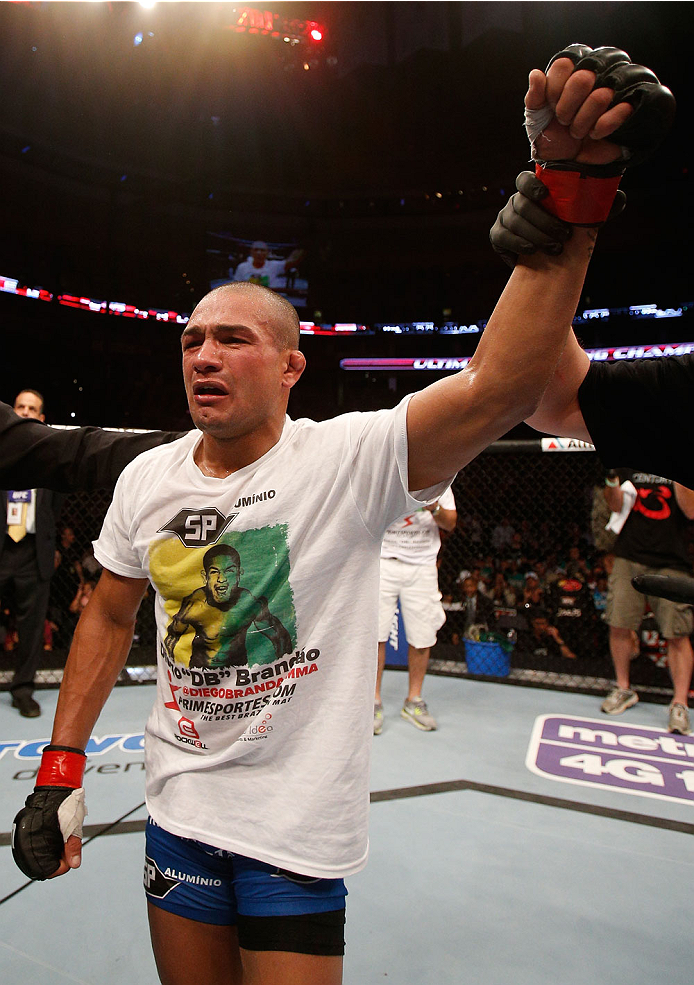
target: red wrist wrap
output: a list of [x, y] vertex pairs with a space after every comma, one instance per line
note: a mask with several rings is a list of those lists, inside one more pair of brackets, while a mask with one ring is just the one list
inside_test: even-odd
[[546, 210], [569, 223], [588, 226], [602, 223], [607, 219], [622, 175], [599, 178], [584, 175], [577, 171], [569, 171], [549, 168], [536, 164], [536, 175], [548, 189], [549, 193], [542, 201], [542, 205]]
[[83, 777], [86, 761], [86, 755], [68, 751], [62, 751], [44, 750], [41, 763], [36, 780], [36, 786], [55, 786], [70, 787], [76, 789], [82, 786]]

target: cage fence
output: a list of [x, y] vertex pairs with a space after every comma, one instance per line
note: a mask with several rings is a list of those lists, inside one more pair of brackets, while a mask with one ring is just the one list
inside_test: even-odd
[[[98, 537], [103, 520], [111, 500], [111, 492], [101, 490], [71, 494], [65, 499], [58, 526], [54, 571], [51, 581], [49, 604], [44, 629], [42, 658], [36, 678], [37, 687], [56, 687], [60, 685], [73, 634], [80, 614], [99, 578], [101, 569], [93, 554], [92, 541]], [[148, 588], [139, 610], [132, 644], [125, 668], [117, 683], [150, 682], [156, 680], [156, 634], [152, 589]], [[11, 589], [2, 599], [0, 618], [0, 689], [8, 689], [14, 667], [13, 652], [17, 642], [14, 614], [15, 602]]]
[[[596, 453], [582, 442], [540, 440], [496, 442], [458, 475], [453, 486], [459, 518], [454, 532], [443, 536], [439, 560], [439, 582], [447, 617], [431, 655], [430, 672], [486, 678], [510, 683], [601, 693], [612, 687], [614, 674], [609, 649], [609, 629], [604, 619], [608, 577], [613, 558], [614, 535], [604, 529], [610, 514], [604, 499], [604, 469]], [[669, 701], [673, 691], [667, 665], [667, 648], [648, 605], [634, 639], [630, 686], [652, 701]]]
[[[609, 515], [602, 492], [604, 471], [596, 454], [577, 441], [571, 451], [543, 452], [543, 441], [498, 441], [459, 473], [453, 485], [458, 517], [455, 531], [444, 535], [438, 561], [439, 581], [447, 617], [431, 654], [430, 673], [483, 678], [500, 682], [601, 693], [610, 687], [613, 675], [607, 628], [603, 618], [612, 543], [604, 528]], [[90, 544], [98, 535], [111, 495], [101, 491], [75, 493], [66, 499], [61, 518], [41, 666], [36, 680], [39, 687], [59, 686], [76, 622], [100, 573]], [[647, 611], [633, 644], [632, 687], [650, 700], [665, 701], [672, 695], [665, 646], [652, 613]], [[156, 680], [156, 633], [153, 592], [149, 588], [139, 610], [132, 646], [119, 684], [149, 683]], [[0, 689], [7, 689], [13, 672], [14, 602], [11, 593], [2, 599], [0, 626]]]

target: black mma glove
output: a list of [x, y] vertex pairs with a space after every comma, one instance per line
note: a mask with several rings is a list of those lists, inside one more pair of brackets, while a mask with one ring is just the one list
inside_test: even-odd
[[12, 851], [15, 862], [24, 874], [35, 880], [46, 880], [59, 868], [65, 845], [71, 835], [82, 836], [82, 823], [86, 814], [82, 781], [87, 756], [83, 751], [68, 747], [48, 745], [44, 750], [35, 788], [14, 820], [12, 832]]
[[[515, 265], [519, 254], [531, 255], [539, 249], [554, 257], [563, 251], [564, 243], [571, 237], [572, 224], [563, 221], [550, 213], [540, 203], [550, 194], [547, 186], [531, 171], [519, 173], [516, 180], [517, 193], [512, 196], [498, 215], [495, 223], [490, 232], [490, 241], [493, 248], [512, 269]], [[626, 195], [619, 189], [615, 196], [608, 218], [612, 218], [622, 212], [626, 204]]]
[[654, 73], [643, 66], [632, 63], [626, 52], [616, 48], [602, 47], [594, 50], [582, 44], [573, 44], [553, 56], [546, 69], [560, 58], [569, 58], [574, 64], [574, 72], [585, 69], [596, 73], [594, 88], [612, 88], [615, 94], [609, 108], [627, 101], [633, 108], [633, 113], [608, 139], [621, 147], [621, 158], [606, 165], [583, 164], [573, 160], [543, 161], [536, 152], [534, 142], [553, 117], [554, 110], [548, 106], [538, 110], [526, 110], [526, 129], [533, 149], [532, 156], [536, 163], [536, 174], [550, 190], [544, 201], [544, 208], [568, 222], [579, 225], [599, 225], [609, 216], [620, 179], [626, 167], [640, 163], [652, 153], [665, 137], [674, 118], [675, 100], [670, 90], [661, 85]]
[[549, 193], [547, 187], [531, 172], [522, 172], [516, 179], [517, 194], [512, 195], [498, 215], [495, 223], [490, 232], [490, 241], [493, 248], [510, 267], [515, 267], [518, 254], [531, 255], [539, 249], [550, 255], [558, 255], [562, 252], [564, 242], [571, 237], [572, 227], [547, 211], [539, 204]]

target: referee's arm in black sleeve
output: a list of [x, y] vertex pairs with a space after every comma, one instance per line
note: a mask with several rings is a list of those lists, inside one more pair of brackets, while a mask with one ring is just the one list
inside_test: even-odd
[[20, 418], [9, 405], [0, 402], [0, 488], [44, 488], [65, 492], [92, 489], [112, 489], [124, 467], [138, 455], [147, 450], [180, 437], [183, 432], [169, 432], [157, 431], [140, 434], [107, 431], [94, 427], [83, 427], [67, 430], [53, 429], [36, 420]]

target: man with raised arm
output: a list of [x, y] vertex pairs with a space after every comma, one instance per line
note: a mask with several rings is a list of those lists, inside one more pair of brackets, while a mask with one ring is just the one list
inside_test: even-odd
[[[366, 864], [373, 692], [375, 685], [380, 543], [387, 527], [397, 518], [439, 498], [459, 469], [536, 408], [565, 341], [594, 244], [595, 230], [577, 230], [559, 259], [537, 256], [517, 265], [467, 369], [405, 399], [393, 410], [346, 415], [320, 423], [286, 417], [288, 397], [304, 370], [297, 313], [284, 299], [259, 285], [227, 284], [202, 298], [182, 336], [183, 377], [195, 430], [178, 441], [146, 453], [125, 469], [94, 551], [105, 571], [78, 625], [59, 697], [51, 745], [44, 751], [36, 789], [15, 821], [14, 858], [31, 878], [53, 877], [80, 865], [84, 748], [127, 655], [137, 609], [149, 580], [155, 588], [160, 647], [157, 698], [146, 728], [147, 806], [145, 881], [152, 942], [163, 985], [201, 981], [224, 985], [337, 985], [342, 979], [345, 879]], [[260, 598], [288, 634], [289, 652], [277, 653], [261, 628], [246, 640], [247, 665], [195, 667], [191, 639], [171, 649], [161, 645], [184, 600], [199, 588], [203, 556], [214, 545], [234, 547], [243, 563], [243, 582], [251, 609]], [[607, 139], [633, 112], [626, 102], [610, 109], [612, 92], [594, 88], [594, 72], [563, 73], [561, 58], [547, 74], [533, 72], [527, 99], [530, 109], [546, 108], [546, 85], [562, 94], [562, 123], [550, 113], [544, 125], [549, 158], [613, 161], [620, 150]]]
[[[641, 623], [646, 601], [651, 605], [668, 646], [668, 666], [675, 688], [668, 716], [668, 731], [689, 735], [691, 728], [687, 704], [694, 659], [689, 639], [692, 626], [691, 607], [680, 600], [640, 594], [631, 581], [636, 576], [672, 576], [692, 570], [683, 538], [686, 521], [694, 518], [694, 469], [690, 455], [682, 455], [681, 425], [694, 414], [694, 356], [670, 357], [632, 363], [592, 363], [571, 331], [558, 365], [538, 407], [527, 422], [540, 431], [592, 442], [607, 468], [621, 467], [621, 482], [614, 472], [606, 477], [605, 496], [615, 515], [622, 513], [614, 567], [609, 575], [606, 620], [610, 627], [610, 651], [615, 670], [615, 685], [600, 706], [605, 714], [621, 714], [638, 701], [638, 694], [630, 688], [630, 665], [633, 654], [632, 636]], [[501, 212], [491, 234], [492, 245], [513, 264], [517, 255], [535, 251], [539, 234], [547, 237], [541, 247], [559, 254], [575, 223], [583, 219], [553, 195], [553, 174], [538, 170], [535, 177], [526, 172], [518, 177], [518, 192]], [[604, 64], [614, 77], [621, 73], [620, 83], [627, 87], [634, 69], [624, 52], [611, 48]], [[647, 83], [650, 105], [662, 107], [661, 119], [668, 119], [668, 95], [654, 75]], [[575, 44], [565, 51], [576, 71], [598, 54]], [[645, 157], [648, 147], [636, 147], [636, 164]], [[610, 208], [602, 210], [601, 220], [609, 218]]]
[[[681, 424], [694, 418], [694, 355], [622, 363], [591, 362], [571, 330], [554, 373], [540, 403], [527, 422], [540, 431], [554, 435], [578, 438], [593, 443], [606, 467], [627, 466], [670, 478], [688, 487], [694, 487], [694, 460], [681, 449]], [[563, 203], [552, 187], [562, 170], [538, 165], [535, 175], [527, 171], [518, 176], [516, 193], [500, 213], [490, 235], [493, 247], [513, 266], [519, 256], [531, 255], [538, 249], [557, 256], [585, 216], [580, 213], [581, 203], [570, 197]], [[614, 167], [606, 166], [605, 184], [618, 181], [620, 169], [644, 160], [666, 133], [674, 112], [674, 99], [649, 70], [634, 65], [620, 49], [598, 49], [594, 51], [582, 45], [571, 45], [552, 60], [555, 68], [561, 62], [564, 71], [578, 72], [585, 66], [602, 67], [596, 84], [618, 86], [642, 113], [649, 114], [652, 121], [651, 140], [641, 139], [628, 129], [639, 118], [637, 113], [614, 136], [622, 145], [620, 159]], [[596, 216], [600, 224], [624, 208], [621, 191], [611, 207], [609, 197]], [[572, 168], [575, 178], [600, 182], [595, 169], [583, 166]], [[548, 103], [555, 103], [559, 117], [563, 108], [553, 88], [561, 77], [558, 72], [548, 90]], [[542, 158], [546, 133], [533, 143], [533, 159]], [[641, 86], [633, 89], [635, 78], [644, 80]]]

